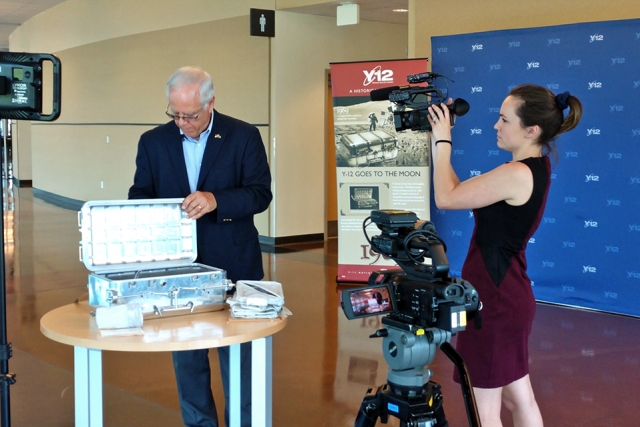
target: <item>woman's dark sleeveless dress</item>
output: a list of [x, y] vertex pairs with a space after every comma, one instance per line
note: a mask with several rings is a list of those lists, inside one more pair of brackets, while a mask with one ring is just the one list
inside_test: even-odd
[[[481, 312], [482, 326], [479, 330], [471, 323], [466, 330], [458, 334], [456, 347], [467, 365], [472, 385], [479, 388], [496, 388], [504, 386], [528, 374], [528, 342], [536, 307], [530, 280], [526, 272], [527, 267], [525, 253], [527, 243], [538, 227], [543, 215], [550, 183], [550, 162], [547, 156], [537, 158], [530, 158], [522, 160], [532, 171], [534, 183], [531, 198], [523, 206], [512, 206], [502, 201], [486, 207], [474, 210], [475, 226], [468, 253], [462, 269], [462, 278], [470, 282], [477, 290], [483, 305]], [[458, 382], [456, 371], [455, 378]]]

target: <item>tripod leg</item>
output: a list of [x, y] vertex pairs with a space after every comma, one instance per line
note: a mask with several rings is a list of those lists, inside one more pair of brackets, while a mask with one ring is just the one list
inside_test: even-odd
[[374, 427], [379, 416], [380, 400], [379, 387], [374, 389], [368, 389], [362, 403], [353, 427]]

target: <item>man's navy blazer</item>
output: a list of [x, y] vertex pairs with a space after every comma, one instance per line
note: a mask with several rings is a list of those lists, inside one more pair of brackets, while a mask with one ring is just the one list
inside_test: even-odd
[[[253, 216], [266, 210], [272, 199], [270, 171], [262, 139], [256, 127], [215, 111], [213, 126], [206, 145], [196, 191], [211, 192], [215, 196], [218, 208], [197, 220], [197, 235], [198, 257], [196, 262], [226, 270], [228, 278], [235, 282], [239, 280], [261, 280], [264, 275], [258, 233], [253, 221]], [[128, 199], [183, 198], [191, 194], [182, 143], [183, 138], [177, 125], [172, 121], [144, 133], [139, 140], [134, 183], [129, 190]]]

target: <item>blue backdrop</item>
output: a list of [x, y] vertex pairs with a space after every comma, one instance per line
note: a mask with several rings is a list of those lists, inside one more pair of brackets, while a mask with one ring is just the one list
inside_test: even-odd
[[[528, 245], [528, 270], [536, 298], [542, 301], [632, 315], [640, 315], [640, 19], [579, 24], [529, 29], [500, 31], [432, 38], [433, 72], [447, 76], [456, 81], [449, 84], [449, 97], [466, 99], [472, 105], [469, 114], [459, 118], [453, 132], [453, 165], [461, 180], [489, 171], [501, 163], [511, 160], [510, 154], [497, 149], [495, 125], [501, 104], [511, 88], [522, 83], [534, 83], [547, 87], [556, 93], [568, 91], [583, 101], [584, 115], [578, 127], [557, 140], [557, 161], [554, 165], [551, 188], [543, 221]], [[432, 205], [431, 218], [447, 244], [452, 276], [459, 276], [473, 228], [472, 211], [442, 211]]]

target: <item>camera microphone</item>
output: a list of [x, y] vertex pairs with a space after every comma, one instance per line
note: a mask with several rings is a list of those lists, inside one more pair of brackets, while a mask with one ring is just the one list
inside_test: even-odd
[[424, 72], [426, 73], [420, 73], [407, 76], [407, 81], [410, 83], [419, 83], [427, 81], [429, 81], [438, 77], [445, 77], [438, 74], [429, 72]]
[[469, 103], [465, 100], [460, 98], [457, 98], [452, 104], [448, 105], [449, 110], [454, 114], [457, 116], [463, 116], [469, 111], [470, 107]]
[[370, 97], [371, 101], [380, 101], [389, 100], [389, 95], [393, 92], [398, 90], [405, 89], [409, 88], [411, 86], [391, 86], [377, 89], [370, 91]]

